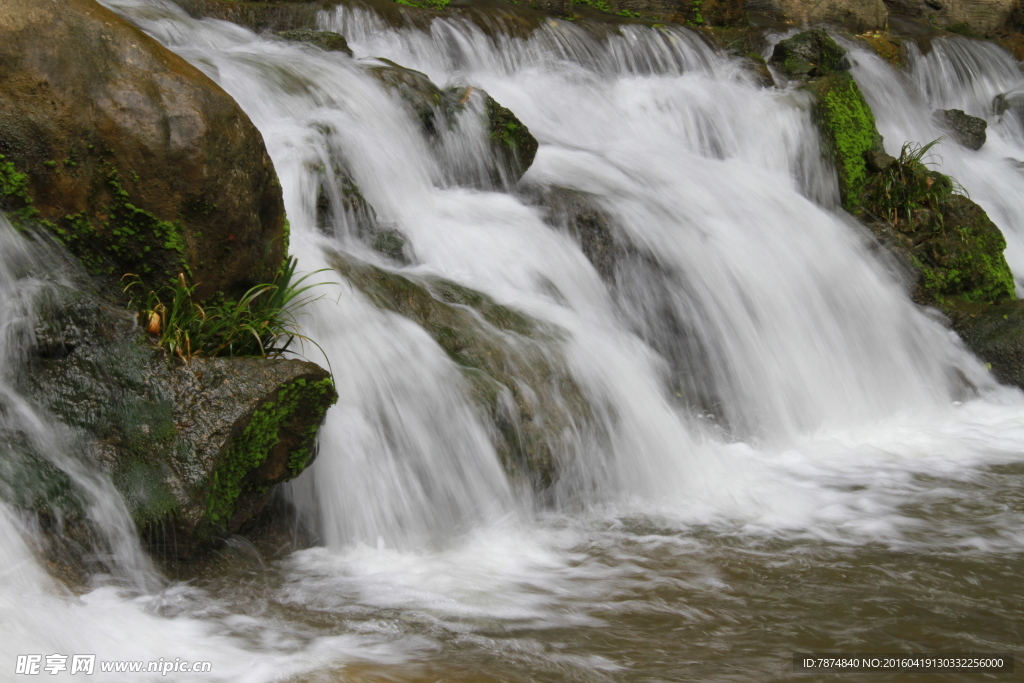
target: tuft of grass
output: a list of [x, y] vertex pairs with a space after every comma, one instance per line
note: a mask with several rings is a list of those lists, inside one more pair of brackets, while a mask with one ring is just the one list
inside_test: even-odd
[[903, 144], [899, 158], [867, 185], [864, 205], [875, 214], [898, 227], [902, 223], [912, 230], [923, 212], [930, 218], [942, 221], [942, 205], [951, 194], [967, 195], [966, 190], [950, 177], [928, 170], [926, 165], [930, 150], [944, 138], [939, 138], [925, 144], [910, 142]]
[[295, 317], [297, 311], [315, 299], [306, 293], [321, 283], [305, 284], [308, 279], [321, 271], [315, 271], [296, 278], [296, 259], [290, 256], [273, 282], [254, 286], [237, 300], [221, 298], [205, 304], [195, 301], [193, 294], [198, 284], [189, 285], [184, 272], [169, 284], [141, 295], [142, 283], [137, 275], [129, 274], [124, 277], [131, 280], [124, 290], [130, 293], [133, 307], [138, 309], [144, 326], [153, 344], [170, 355], [186, 361], [197, 356], [251, 356], [274, 357], [282, 355], [296, 339], [313, 342], [298, 332], [299, 327]]

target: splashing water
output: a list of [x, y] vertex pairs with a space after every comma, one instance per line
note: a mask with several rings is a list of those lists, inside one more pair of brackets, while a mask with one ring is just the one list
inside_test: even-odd
[[[1020, 393], [996, 385], [949, 331], [907, 302], [856, 224], [835, 212], [835, 175], [822, 165], [807, 103], [796, 93], [759, 89], [742, 70], [684, 29], [625, 26], [601, 38], [570, 22], [549, 20], [526, 39], [492, 35], [458, 19], [435, 19], [427, 31], [393, 29], [369, 11], [340, 8], [320, 14], [321, 28], [345, 33], [356, 58], [261, 37], [226, 22], [193, 19], [161, 0], [110, 0], [105, 2], [207, 73], [239, 102], [262, 132], [281, 179], [295, 253], [306, 271], [354, 262], [415, 283], [454, 281], [529, 317], [546, 333], [532, 337], [482, 326], [508, 363], [518, 395], [565, 411], [538, 424], [562, 476], [540, 497], [504, 473], [497, 420], [479, 406], [468, 375], [415, 317], [377, 307], [372, 292], [342, 269], [322, 274], [330, 293], [306, 311], [304, 332], [323, 346], [341, 396], [321, 432], [319, 459], [290, 489], [292, 500], [319, 531], [324, 547], [300, 551], [266, 569], [233, 570], [128, 602], [107, 591], [86, 596], [145, 624], [146, 644], [166, 628], [214, 660], [218, 679], [260, 680], [317, 671], [329, 680], [435, 680], [749, 680], [778, 665], [765, 650], [868, 645], [876, 651], [927, 642], [934, 648], [1009, 648], [1013, 599], [983, 611], [995, 593], [942, 581], [964, 573], [1024, 595], [1008, 568], [1022, 550], [1019, 454], [1024, 422]], [[435, 138], [369, 71], [380, 57], [423, 72], [437, 85], [481, 88], [518, 115], [541, 144], [535, 162], [515, 189], [488, 180], [489, 148], [479, 92]], [[904, 138], [897, 121], [918, 121], [914, 86], [858, 52], [855, 75], [864, 86], [889, 146]], [[606, 220], [613, 263], [600, 272], [544, 197], [568, 190]], [[377, 224], [402, 235], [412, 262], [402, 265], [371, 250], [366, 239], [368, 209], [353, 210], [342, 175], [354, 182]], [[962, 626], [915, 631], [912, 608], [935, 590], [958, 591], [946, 606], [963, 617]], [[884, 626], [866, 606], [855, 625], [841, 615], [877, 593]], [[521, 359], [534, 359], [561, 379], [545, 383]], [[108, 618], [89, 611], [116, 645], [121, 634]], [[998, 58], [982, 55], [978, 66], [998, 81]], [[721, 668], [728, 651], [748, 653], [743, 664]], [[919, 76], [938, 49], [913, 63]], [[966, 175], [953, 173], [987, 209]], [[245, 651], [266, 656], [247, 670]], [[882, 87], [904, 94], [885, 105]]]

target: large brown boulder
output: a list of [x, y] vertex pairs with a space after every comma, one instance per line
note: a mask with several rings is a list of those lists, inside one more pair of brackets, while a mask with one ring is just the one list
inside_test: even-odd
[[281, 189], [260, 133], [231, 97], [205, 75], [134, 26], [92, 0], [4, 0], [0, 20], [0, 156], [0, 206], [18, 223], [43, 222], [91, 271], [118, 278], [132, 271], [149, 284], [162, 283], [182, 270], [190, 271], [201, 298], [219, 291], [238, 292], [275, 273], [287, 250]]

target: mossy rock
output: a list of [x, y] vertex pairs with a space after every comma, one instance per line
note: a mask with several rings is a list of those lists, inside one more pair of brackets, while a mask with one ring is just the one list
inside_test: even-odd
[[975, 306], [960, 304], [950, 312], [955, 328], [969, 348], [985, 362], [1000, 382], [1024, 388], [1024, 300], [1016, 300], [993, 306]]
[[333, 267], [380, 308], [400, 314], [421, 325], [459, 368], [468, 382], [472, 398], [495, 429], [495, 445], [506, 471], [514, 478], [528, 482], [539, 494], [551, 488], [558, 480], [564, 467], [573, 459], [575, 439], [568, 436], [592, 431], [594, 424], [593, 409], [560, 358], [558, 332], [470, 288], [439, 278], [415, 279], [367, 264], [339, 252], [331, 258]]
[[813, 112], [826, 152], [834, 162], [838, 174], [840, 194], [843, 205], [847, 210], [855, 210], [868, 176], [867, 163], [864, 155], [873, 151], [882, 151], [881, 138], [877, 131], [873, 113], [857, 84], [848, 72], [834, 72], [829, 75], [809, 82], [803, 87], [814, 95]]
[[296, 477], [313, 459], [316, 432], [336, 396], [329, 375], [316, 365], [303, 361], [254, 358], [193, 358], [187, 365], [148, 346], [130, 314], [103, 300], [84, 280], [81, 288], [54, 287], [38, 306], [40, 316], [32, 358], [20, 388], [89, 443], [94, 459], [109, 472], [139, 530], [153, 552], [187, 558], [204, 550], [260, 512], [275, 484]]
[[459, 115], [469, 107], [483, 115], [493, 162], [486, 172], [490, 185], [500, 187], [510, 187], [518, 181], [533, 162], [538, 148], [538, 142], [513, 112], [499, 104], [484, 91], [473, 87], [438, 88], [424, 73], [403, 67], [388, 60], [380, 59], [381, 64], [369, 67], [368, 71], [389, 89], [397, 93], [421, 124], [425, 137], [433, 144], [439, 144], [443, 132], [458, 125]]
[[1005, 238], [981, 207], [966, 197], [954, 194], [949, 196], [940, 209], [942, 218], [941, 225], [931, 224], [915, 231], [915, 251], [923, 277], [922, 288], [927, 299], [942, 303], [955, 299], [973, 303], [1000, 303], [1014, 299], [1014, 278], [1003, 255], [1006, 245]]
[[185, 270], [198, 283], [201, 299], [220, 291], [240, 294], [258, 281], [273, 276], [286, 253], [282, 191], [259, 131], [229, 95], [195, 67], [113, 12], [91, 0], [40, 3], [32, 0], [7, 0], [0, 23], [0, 205], [21, 228], [40, 224], [61, 241], [93, 274], [105, 276], [116, 285], [125, 273], [134, 273], [154, 289]]
[[958, 192], [952, 178], [927, 168], [919, 159], [929, 149], [907, 146], [899, 159], [891, 159], [887, 167], [875, 170], [859, 199], [858, 214], [883, 242], [893, 250], [918, 276], [911, 296], [922, 305], [938, 306], [949, 312], [961, 304], [994, 304], [1012, 300], [1014, 296], [1014, 279], [1003, 255], [1006, 245], [1004, 237], [980, 206]]
[[792, 37], [776, 44], [769, 62], [789, 78], [816, 78], [826, 76], [844, 67], [846, 51], [841, 47], [823, 30], [815, 29], [799, 33]]
[[884, 31], [873, 31], [858, 36], [859, 40], [892, 66], [899, 68], [906, 66], [906, 50], [902, 39]]
[[485, 104], [490, 139], [493, 152], [498, 159], [501, 171], [508, 176], [509, 180], [513, 183], [519, 180], [532, 163], [538, 150], [539, 144], [525, 125], [508, 109], [502, 106], [488, 95]]

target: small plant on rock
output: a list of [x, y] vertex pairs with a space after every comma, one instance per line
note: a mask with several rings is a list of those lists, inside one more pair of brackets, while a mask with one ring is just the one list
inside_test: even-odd
[[195, 301], [193, 295], [197, 285], [189, 285], [183, 272], [170, 284], [140, 296], [141, 281], [136, 274], [125, 275], [132, 281], [124, 289], [131, 294], [132, 305], [139, 310], [143, 324], [154, 345], [183, 360], [198, 356], [252, 356], [273, 357], [283, 355], [295, 340], [311, 341], [297, 331], [296, 311], [315, 299], [304, 295], [319, 283], [303, 284], [320, 270], [295, 278], [296, 261], [292, 256], [272, 282], [255, 286], [238, 299], [221, 298], [205, 304]]
[[943, 139], [939, 138], [923, 145], [911, 142], [905, 143], [901, 150], [900, 156], [873, 178], [866, 186], [863, 204], [867, 210], [898, 228], [912, 231], [923, 221], [935, 220], [941, 228], [943, 218], [942, 205], [951, 194], [967, 195], [966, 191], [952, 178], [928, 169], [925, 161], [931, 149]]

